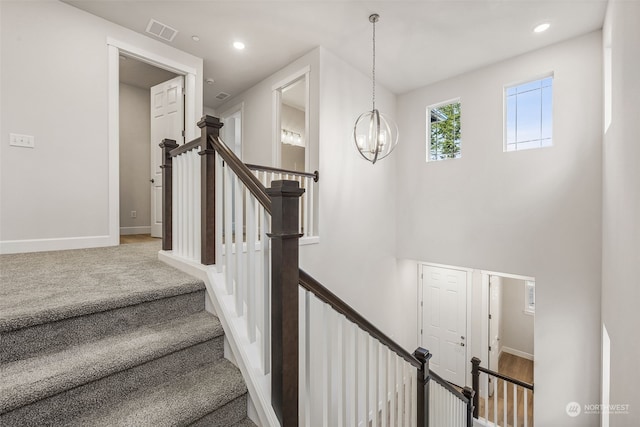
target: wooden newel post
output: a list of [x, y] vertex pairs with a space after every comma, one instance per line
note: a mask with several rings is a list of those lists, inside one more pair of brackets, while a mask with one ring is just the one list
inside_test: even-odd
[[479, 369], [481, 362], [480, 358], [474, 357], [471, 359], [472, 367], [472, 387], [474, 392], [473, 401], [473, 417], [478, 419], [479, 409], [479, 377], [480, 373]]
[[215, 264], [216, 260], [215, 243], [215, 151], [208, 137], [219, 138], [219, 130], [223, 125], [218, 118], [206, 115], [197, 124], [201, 131], [201, 150], [199, 154], [201, 157], [201, 263], [205, 265]]
[[475, 400], [475, 394], [474, 390], [466, 386], [463, 390], [463, 395], [468, 399], [467, 412], [466, 427], [473, 427], [474, 410], [475, 406], [474, 402]]
[[304, 191], [295, 180], [272, 181], [271, 187], [266, 190], [272, 201], [271, 246], [272, 265], [271, 304], [272, 357], [271, 394], [272, 405], [282, 427], [298, 426], [298, 380], [299, 376], [298, 343], [298, 299], [299, 265], [298, 255], [299, 251], [299, 199]]
[[417, 372], [417, 427], [429, 427], [429, 383], [430, 379], [429, 360], [432, 356], [426, 349], [420, 347], [414, 351], [414, 355], [418, 361], [420, 361], [422, 366]]
[[160, 167], [162, 170], [162, 181], [163, 189], [162, 208], [163, 212], [162, 223], [162, 249], [167, 251], [172, 249], [172, 158], [170, 151], [178, 147], [178, 145], [175, 140], [167, 139], [163, 139], [159, 146], [162, 150], [162, 164]]

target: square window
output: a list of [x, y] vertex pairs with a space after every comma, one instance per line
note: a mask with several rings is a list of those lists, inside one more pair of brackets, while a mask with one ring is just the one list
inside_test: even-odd
[[427, 161], [434, 161], [457, 158], [461, 158], [461, 137], [460, 114], [460, 100], [456, 101], [440, 104], [427, 108]]
[[553, 76], [505, 88], [505, 119], [504, 151], [515, 151], [552, 146], [552, 90]]

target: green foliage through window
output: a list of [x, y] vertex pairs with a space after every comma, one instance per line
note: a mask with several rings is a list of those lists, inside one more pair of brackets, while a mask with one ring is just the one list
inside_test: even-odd
[[461, 157], [461, 138], [460, 115], [460, 101], [428, 109], [429, 131], [428, 141], [429, 157], [430, 161]]

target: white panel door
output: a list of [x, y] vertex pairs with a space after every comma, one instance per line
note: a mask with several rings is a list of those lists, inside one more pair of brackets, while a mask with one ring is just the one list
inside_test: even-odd
[[422, 346], [431, 352], [430, 368], [444, 379], [461, 387], [465, 386], [465, 370], [467, 358], [466, 351], [466, 299], [467, 271], [422, 265], [422, 274], [423, 303], [422, 328]]
[[174, 139], [179, 145], [184, 142], [183, 132], [184, 128], [184, 76], [180, 76], [152, 87], [150, 91], [151, 101], [151, 128], [150, 133], [151, 181], [151, 237], [162, 237], [162, 219], [163, 215], [162, 206], [162, 171], [160, 167], [162, 163], [162, 151], [158, 145], [165, 139]]

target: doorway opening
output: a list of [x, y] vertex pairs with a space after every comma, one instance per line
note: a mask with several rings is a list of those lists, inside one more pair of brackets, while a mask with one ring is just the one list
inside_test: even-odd
[[[163, 84], [177, 80], [182, 81], [183, 77], [172, 72], [141, 61], [122, 52], [119, 56], [119, 196], [120, 242], [144, 241], [143, 236], [161, 237], [162, 209], [162, 183], [160, 166], [161, 158], [161, 151], [158, 146], [161, 138], [158, 134], [157, 109], [153, 109], [158, 92], [163, 90]], [[181, 122], [179, 139], [184, 128], [184, 108], [182, 108], [179, 121]], [[164, 98], [156, 102], [167, 102]], [[173, 84], [176, 88], [183, 85]], [[138, 240], [130, 236], [139, 236]], [[176, 90], [174, 97], [179, 95]], [[181, 89], [179, 96], [183, 96]]]
[[[120, 68], [121, 56], [134, 59], [162, 70], [168, 71], [179, 77], [182, 85], [178, 97], [178, 90], [166, 90], [164, 96], [165, 101], [170, 95], [176, 100], [180, 100], [182, 105], [180, 125], [181, 130], [177, 135], [161, 132], [161, 138], [151, 135], [151, 139], [158, 139], [152, 147], [150, 140], [146, 141], [157, 153], [157, 160], [161, 159], [160, 151], [158, 144], [164, 138], [174, 139], [178, 142], [194, 139], [199, 134], [199, 130], [195, 124], [202, 113], [201, 93], [202, 85], [198, 78], [201, 74], [195, 62], [185, 63], [183, 59], [167, 51], [159, 52], [154, 48], [146, 49], [108, 37], [107, 41], [108, 53], [108, 140], [109, 188], [108, 193], [109, 245], [118, 245], [120, 241], [120, 225], [121, 221], [120, 196]], [[153, 193], [148, 184], [161, 184], [162, 179], [154, 179], [153, 174], [154, 168], [150, 165], [146, 180], [146, 184], [151, 198]], [[150, 202], [149, 210], [153, 216], [156, 211], [153, 207], [153, 202]], [[154, 157], [150, 154], [145, 163], [149, 164]], [[162, 200], [161, 196], [155, 205], [161, 205]], [[161, 195], [163, 191], [156, 189], [155, 193]], [[161, 218], [162, 211], [160, 208], [157, 218]], [[153, 217], [149, 226], [153, 228]], [[131, 209], [127, 213], [131, 217]]]
[[[534, 384], [534, 360], [535, 278], [495, 272], [482, 272], [483, 282], [487, 287], [487, 345], [486, 352], [487, 368], [504, 376], [529, 384]], [[533, 425], [534, 393], [524, 394], [522, 387], [516, 388], [517, 396], [505, 395], [505, 385], [503, 380], [490, 376], [480, 384], [486, 384], [487, 392], [482, 393], [482, 407], [486, 399], [490, 420], [494, 416], [492, 411], [506, 414], [510, 421], [514, 414], [514, 401], [518, 403], [517, 413], [518, 425], [523, 425], [525, 414], [527, 418], [527, 425]], [[513, 388], [509, 388], [509, 394]]]
[[309, 78], [309, 68], [307, 67], [273, 86], [274, 110], [274, 128], [273, 163], [274, 167], [292, 171], [303, 172], [308, 170], [309, 162]]

